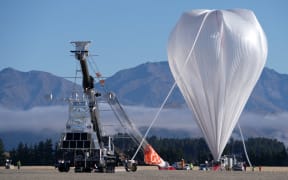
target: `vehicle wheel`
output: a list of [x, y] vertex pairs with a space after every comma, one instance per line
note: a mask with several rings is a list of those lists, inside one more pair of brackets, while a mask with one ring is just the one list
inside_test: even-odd
[[79, 173], [83, 172], [83, 169], [85, 168], [81, 167], [75, 167], [74, 171], [75, 173]]
[[115, 166], [107, 166], [106, 173], [115, 173]]
[[104, 173], [106, 172], [106, 168], [103, 167], [98, 169], [99, 171], [97, 172]]
[[132, 173], [133, 172], [137, 171], [137, 165], [135, 164], [133, 164], [131, 168]]
[[58, 167], [58, 171], [61, 172], [69, 172], [70, 168], [71, 167], [67, 166], [65, 167]]

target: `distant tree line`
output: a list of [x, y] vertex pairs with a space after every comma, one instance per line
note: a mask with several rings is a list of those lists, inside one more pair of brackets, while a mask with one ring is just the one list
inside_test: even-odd
[[[198, 165], [208, 160], [208, 161], [213, 160], [212, 155], [204, 139], [205, 138], [193, 138], [195, 139], [187, 138], [182, 139], [174, 138], [161, 138], [154, 136], [147, 138], [147, 140], [162, 158], [170, 163], [174, 162], [179, 161], [183, 158], [187, 162], [191, 162], [194, 164]], [[259, 166], [288, 166], [288, 150], [283, 143], [275, 139], [271, 139], [259, 137], [260, 138], [250, 138], [245, 141], [247, 152], [252, 165]], [[244, 152], [242, 140], [234, 140], [232, 137], [227, 144], [224, 150], [223, 155], [236, 155], [238, 159], [244, 161], [248, 163]], [[120, 139], [115, 141], [115, 145], [123, 146], [121, 147], [129, 157], [132, 157], [137, 147], [134, 147], [133, 143], [126, 140], [126, 142]], [[140, 163], [144, 163], [143, 160], [143, 152], [137, 154], [136, 158]]]
[[53, 165], [55, 162], [55, 149], [53, 146], [52, 139], [48, 139], [44, 141], [40, 141], [40, 142], [33, 145], [28, 145], [21, 142], [18, 144], [17, 148], [12, 149], [9, 153], [9, 157], [2, 157], [11, 159], [14, 164], [19, 160], [20, 160], [22, 165]]
[[[172, 138], [161, 138], [154, 136], [147, 138], [147, 140], [163, 159], [171, 163], [179, 161], [184, 158], [186, 162], [191, 162], [197, 165], [206, 161], [213, 160], [212, 156], [204, 139], [202, 138], [193, 138], [195, 139], [187, 138], [182, 139]], [[251, 163], [256, 166], [262, 165], [263, 166], [288, 166], [288, 150], [283, 143], [275, 139], [261, 138], [248, 138], [245, 142]], [[14, 163], [20, 160], [22, 165], [54, 165], [56, 159], [57, 151], [56, 145], [53, 145], [51, 138], [32, 145], [28, 145], [21, 142], [18, 144], [17, 148], [12, 149], [9, 153], [11, 158]], [[123, 134], [119, 134], [115, 137], [114, 142], [118, 155], [130, 158], [133, 156], [138, 146], [129, 138]], [[247, 162], [244, 152], [242, 141], [231, 139], [227, 144], [223, 154], [234, 154], [243, 159], [242, 160]], [[1, 162], [4, 162], [5, 157], [4, 156], [4, 144], [0, 138], [0, 148]], [[143, 159], [143, 153], [141, 150], [135, 158], [140, 164], [144, 164]]]
[[0, 164], [1, 166], [3, 161], [4, 163], [5, 157], [4, 150], [5, 152], [5, 150], [3, 142], [1, 138], [0, 139]]
[[[161, 156], [162, 158], [171, 162], [179, 161], [182, 157], [188, 162], [192, 162], [198, 164], [205, 162], [205, 160], [214, 160], [204, 139], [205, 138], [191, 139], [176, 139], [152, 137], [148, 140], [151, 144]], [[272, 166], [288, 166], [288, 150], [283, 143], [275, 139], [262, 138], [260, 137], [258, 138], [250, 138], [245, 141], [247, 152], [252, 165], [259, 166], [259, 165]], [[237, 156], [242, 161], [248, 162], [244, 153], [243, 144], [241, 140], [234, 140], [232, 137], [227, 144], [223, 152], [223, 155], [229, 155], [233, 154]]]

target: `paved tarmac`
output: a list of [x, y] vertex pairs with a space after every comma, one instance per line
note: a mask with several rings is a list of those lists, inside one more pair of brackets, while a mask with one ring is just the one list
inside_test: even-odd
[[103, 173], [74, 173], [73, 169], [66, 173], [61, 173], [56, 169], [52, 167], [23, 167], [19, 170], [15, 169], [4, 169], [4, 167], [0, 167], [0, 180], [74, 180], [78, 179], [85, 180], [93, 180], [97, 179], [104, 180], [122, 180], [165, 180], [169, 179], [174, 180], [224, 180], [271, 180], [288, 180], [288, 171], [284, 170], [274, 171], [266, 171], [258, 172], [260, 171], [239, 172], [235, 172], [219, 171], [215, 172], [211, 171], [201, 171], [197, 170], [189, 171], [184, 171], [179, 170], [171, 171], [160, 171], [153, 167], [141, 167], [135, 172], [127, 172], [122, 168], [117, 168], [116, 173], [109, 174]]

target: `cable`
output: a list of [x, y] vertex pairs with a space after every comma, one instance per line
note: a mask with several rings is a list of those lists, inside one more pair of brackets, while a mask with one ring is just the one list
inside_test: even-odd
[[[132, 160], [134, 160], [134, 159], [139, 151], [150, 130], [156, 121], [159, 116], [159, 115], [162, 110], [168, 99], [172, 93], [176, 85], [176, 81], [174, 81], [174, 83], [170, 89], [170, 92], [169, 90], [168, 94], [163, 102], [154, 118], [146, 132], [141, 142], [133, 156]], [[195, 39], [188, 55], [186, 58], [185, 62], [182, 67], [181, 69], [186, 66], [191, 56], [197, 41], [199, 37], [201, 31], [203, 27], [204, 23], [206, 20], [206, 19], [210, 13], [211, 12], [208, 12], [203, 19], [200, 26], [195, 38]]]
[[[113, 93], [109, 93], [104, 83], [103, 85], [101, 85], [105, 93], [104, 97], [112, 110], [116, 118], [129, 136], [130, 136], [133, 142], [137, 145], [139, 144], [142, 139], [142, 135], [141, 134], [137, 129], [130, 119], [129, 120], [128, 116], [123, 108], [119, 102], [115, 94]], [[100, 73], [99, 69], [93, 58], [90, 55], [88, 60], [87, 58], [87, 60], [94, 74], [96, 74], [96, 77], [98, 80], [99, 81], [103, 79], [101, 75], [99, 76], [95, 73]], [[147, 143], [148, 142], [144, 143], [147, 144]]]
[[244, 139], [240, 125], [239, 121], [238, 124], [237, 122], [238, 127], [241, 137], [242, 141], [245, 154], [245, 155], [250, 167], [252, 167], [252, 165], [249, 158], [246, 148], [245, 142]]
[[97, 71], [100, 72], [99, 69], [98, 65], [96, 64], [94, 59], [93, 56], [88, 56], [90, 57], [92, 62], [96, 69], [96, 73]]
[[150, 130], [154, 124], [155, 122], [158, 118], [160, 113], [167, 101], [174, 89], [176, 85], [176, 84], [175, 80], [174, 83], [171, 88], [168, 94], [162, 104], [155, 116], [153, 120], [150, 125], [146, 131], [145, 135], [144, 136], [141, 141], [141, 142], [138, 147], [132, 158], [133, 161], [134, 159], [142, 146]]

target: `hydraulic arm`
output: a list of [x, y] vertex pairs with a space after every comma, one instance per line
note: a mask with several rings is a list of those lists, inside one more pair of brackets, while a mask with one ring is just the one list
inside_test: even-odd
[[91, 75], [90, 77], [88, 67], [87, 65], [88, 47], [91, 42], [89, 41], [77, 41], [73, 42], [70, 42], [75, 45], [76, 49], [75, 51], [70, 51], [75, 54], [75, 58], [80, 62], [83, 79], [83, 80], [82, 84], [84, 92], [86, 95], [89, 101], [89, 107], [91, 119], [91, 121], [93, 125], [93, 129], [96, 133], [98, 140], [100, 148], [103, 148], [103, 144], [102, 133], [100, 126], [98, 110], [98, 105], [96, 99], [96, 95], [97, 95], [94, 90], [94, 79]]

